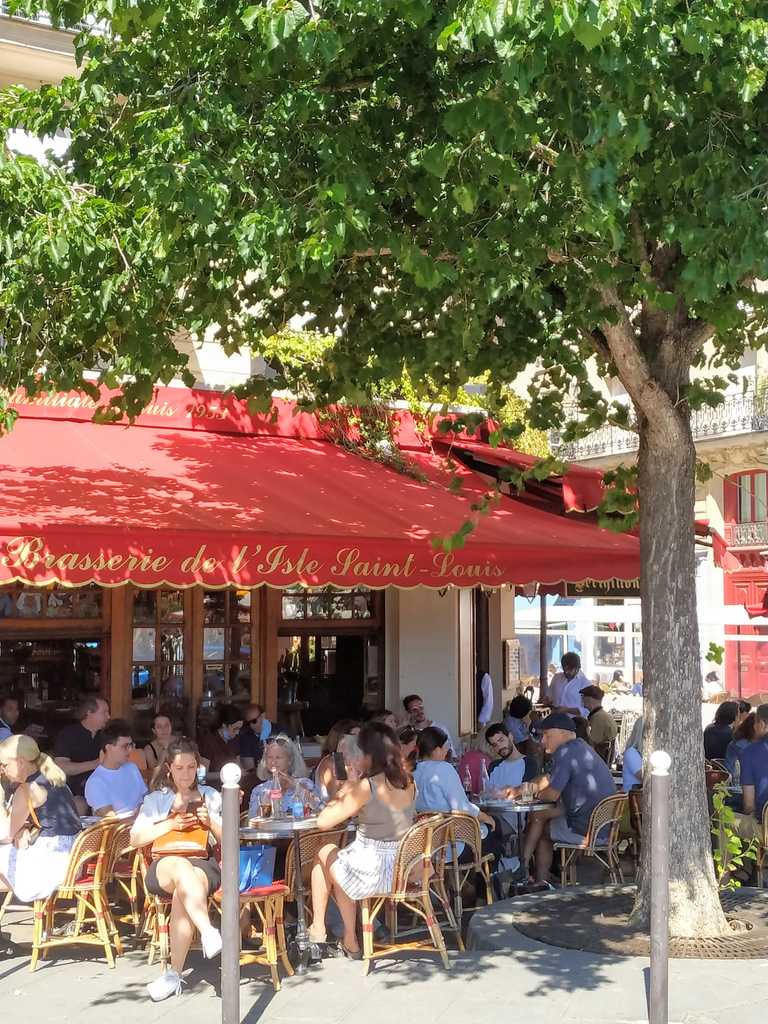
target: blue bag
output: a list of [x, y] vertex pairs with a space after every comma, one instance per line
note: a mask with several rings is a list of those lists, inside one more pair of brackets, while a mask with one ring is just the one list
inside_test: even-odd
[[276, 850], [274, 846], [264, 845], [254, 845], [240, 848], [239, 855], [239, 892], [242, 893], [250, 889], [268, 886], [273, 883]]

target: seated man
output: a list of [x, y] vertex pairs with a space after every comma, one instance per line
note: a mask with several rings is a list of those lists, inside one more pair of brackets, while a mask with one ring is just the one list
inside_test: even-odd
[[101, 733], [101, 762], [92, 773], [85, 783], [85, 798], [95, 815], [102, 817], [110, 814], [129, 817], [137, 811], [148, 791], [138, 767], [129, 759], [134, 746], [128, 725], [124, 720], [115, 719], [107, 724]]
[[[527, 876], [529, 861], [535, 852], [535, 878], [539, 888], [549, 888], [549, 877], [553, 856], [553, 841], [581, 845], [588, 830], [589, 819], [594, 808], [602, 799], [615, 793], [615, 785], [609, 769], [587, 742], [577, 738], [573, 719], [566, 714], [555, 712], [540, 724], [545, 752], [552, 758], [552, 771], [549, 777], [543, 776], [532, 783], [537, 799], [554, 802], [552, 807], [533, 812], [529, 817], [523, 848], [521, 875]], [[518, 786], [507, 791], [507, 796], [516, 797], [521, 794]]]
[[239, 735], [239, 746], [240, 764], [244, 771], [255, 769], [263, 756], [264, 746], [272, 731], [272, 724], [265, 716], [263, 708], [258, 704], [249, 704], [245, 710], [243, 725]]
[[538, 773], [537, 765], [534, 758], [524, 756], [517, 748], [506, 726], [500, 723], [490, 725], [485, 734], [487, 743], [496, 755], [489, 768], [489, 781], [492, 788], [503, 788], [519, 785], [523, 782], [532, 780]]
[[601, 688], [596, 685], [589, 685], [580, 691], [583, 702], [588, 711], [587, 723], [588, 737], [590, 743], [602, 759], [609, 765], [615, 739], [618, 731], [618, 727], [614, 719], [602, 706], [604, 694]]
[[0, 742], [12, 735], [15, 726], [19, 718], [20, 712], [18, 699], [12, 696], [4, 696], [0, 702]]
[[743, 813], [735, 813], [735, 830], [740, 837], [748, 841], [755, 839], [761, 840], [763, 835], [762, 824], [763, 811], [768, 799], [768, 704], [760, 704], [755, 711], [754, 730], [755, 740], [742, 751], [740, 777], [742, 788]]
[[405, 697], [402, 703], [411, 724], [418, 734], [429, 726], [437, 728], [447, 736], [451, 760], [455, 760], [458, 755], [457, 749], [454, 743], [449, 729], [442, 723], [428, 719], [426, 715], [424, 702], [420, 695], [412, 694]]
[[86, 801], [83, 796], [85, 783], [90, 775], [100, 763], [101, 733], [109, 718], [109, 702], [98, 696], [90, 695], [82, 699], [77, 712], [77, 722], [61, 730], [56, 739], [54, 751], [54, 758], [67, 776], [67, 783], [75, 798], [75, 802], [80, 814], [88, 814]]

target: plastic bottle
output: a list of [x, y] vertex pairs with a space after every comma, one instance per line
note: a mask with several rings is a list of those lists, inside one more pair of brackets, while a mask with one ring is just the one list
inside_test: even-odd
[[270, 793], [271, 811], [271, 817], [275, 820], [279, 820], [282, 816], [282, 792], [277, 769], [273, 769]]
[[490, 782], [488, 770], [484, 760], [481, 767], [480, 779], [481, 783], [481, 792], [486, 793], [490, 787]]
[[291, 809], [291, 814], [294, 819], [300, 820], [304, 818], [304, 801], [300, 787], [297, 785], [292, 796]]
[[472, 795], [473, 788], [472, 777], [469, 765], [465, 767], [463, 782], [464, 789], [468, 797]]
[[732, 785], [736, 786], [740, 786], [740, 774], [741, 770], [740, 763], [740, 759], [736, 758], [732, 775], [732, 780], [731, 778]]

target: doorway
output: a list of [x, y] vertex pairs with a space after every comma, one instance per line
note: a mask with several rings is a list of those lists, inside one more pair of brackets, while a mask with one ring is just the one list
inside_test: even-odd
[[305, 736], [325, 735], [334, 722], [342, 718], [360, 719], [383, 707], [380, 680], [382, 658], [378, 636], [347, 631], [343, 633], [311, 632], [278, 637], [278, 716], [280, 725], [291, 732], [297, 731], [298, 711]]

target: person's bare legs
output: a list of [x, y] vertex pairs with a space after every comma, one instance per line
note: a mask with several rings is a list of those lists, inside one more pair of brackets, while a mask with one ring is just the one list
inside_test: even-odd
[[177, 890], [173, 895], [170, 919], [170, 958], [171, 968], [181, 975], [183, 970], [194, 933], [194, 927], [184, 907], [180, 894]]
[[311, 874], [311, 884], [313, 915], [313, 920], [309, 930], [311, 941], [316, 942], [327, 942], [327, 937], [325, 922], [327, 906], [333, 885], [330, 867], [338, 855], [339, 850], [337, 845], [329, 843], [318, 852]]
[[343, 938], [343, 945], [351, 953], [357, 952], [360, 948], [356, 930], [357, 924], [357, 903], [348, 896], [334, 879], [333, 886], [333, 892], [335, 901], [339, 909], [342, 919], [344, 931]]
[[553, 858], [553, 844], [549, 835], [549, 822], [546, 822], [544, 831], [536, 848], [535, 855], [535, 876], [536, 882], [540, 884], [549, 881], [550, 874]]
[[[530, 816], [526, 830], [522, 853], [523, 865], [526, 869], [532, 856], [536, 853], [536, 875], [537, 881], [544, 880], [539, 877], [539, 869], [538, 865], [539, 855], [538, 851], [543, 838], [545, 838], [549, 821], [561, 814], [563, 810], [557, 804], [552, 807], [532, 812]], [[549, 867], [551, 867], [552, 854], [551, 843], [549, 843], [550, 847], [549, 854]]]
[[171, 962], [173, 969], [180, 974], [183, 968], [195, 928], [201, 933], [211, 927], [208, 911], [208, 880], [204, 872], [193, 866], [185, 859], [176, 857], [167, 857], [160, 860], [157, 867], [157, 879], [162, 889], [173, 896], [170, 925], [171, 951]]

